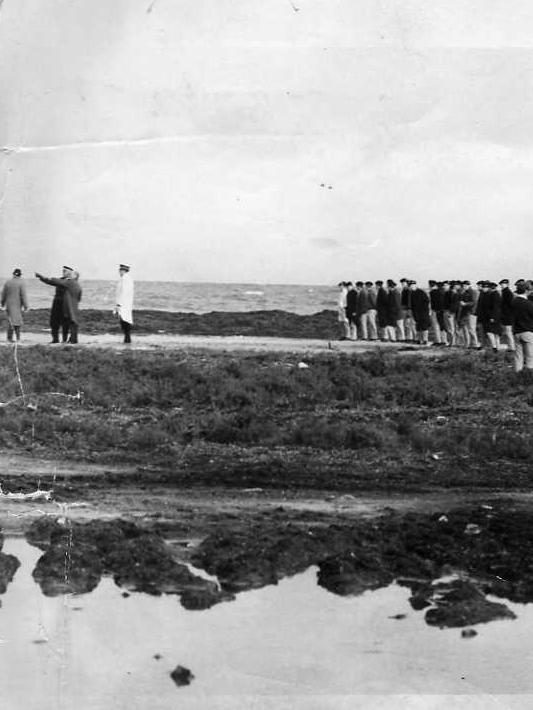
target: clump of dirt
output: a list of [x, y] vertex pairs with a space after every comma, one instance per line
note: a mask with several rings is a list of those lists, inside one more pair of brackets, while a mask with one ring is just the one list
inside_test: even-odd
[[488, 601], [478, 585], [471, 580], [463, 579], [455, 579], [448, 582], [442, 582], [427, 586], [424, 590], [418, 590], [417, 599], [424, 598], [432, 607], [425, 613], [425, 620], [428, 625], [444, 628], [462, 627], [474, 625], [500, 619], [515, 619], [516, 615], [507, 607], [503, 604]]
[[180, 665], [178, 665], [170, 674], [171, 678], [178, 687], [185, 686], [190, 684], [194, 678], [194, 676], [190, 670]]
[[117, 585], [130, 591], [144, 592], [152, 595], [169, 594], [185, 595], [184, 604], [189, 609], [205, 609], [232, 596], [220, 591], [216, 583], [192, 574], [185, 565], [177, 563], [163, 538], [152, 532], [145, 531], [130, 522], [121, 520], [107, 521], [94, 520], [86, 524], [42, 518], [33, 522], [27, 533], [28, 542], [46, 550], [37, 563], [33, 575], [45, 595], [54, 596], [70, 592], [77, 593], [92, 591], [98, 584], [103, 574], [112, 574]]

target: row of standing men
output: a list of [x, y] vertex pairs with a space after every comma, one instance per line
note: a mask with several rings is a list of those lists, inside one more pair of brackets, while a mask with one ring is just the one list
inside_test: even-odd
[[498, 283], [486, 280], [479, 280], [474, 287], [468, 280], [429, 280], [427, 289], [421, 288], [416, 280], [401, 278], [398, 286], [394, 280], [370, 282], [339, 282], [338, 319], [342, 327], [341, 339], [415, 342], [427, 346], [461, 346], [467, 348], [480, 349], [485, 346], [495, 351], [499, 350], [501, 337], [505, 339], [509, 350], [515, 351], [515, 342], [513, 333], [514, 315], [513, 300], [515, 296], [507, 279], [503, 279]]

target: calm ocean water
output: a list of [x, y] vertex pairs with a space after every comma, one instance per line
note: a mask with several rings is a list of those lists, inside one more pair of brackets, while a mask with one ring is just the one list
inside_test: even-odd
[[[213, 311], [235, 311], [282, 310], [300, 314], [310, 314], [326, 309], [335, 309], [337, 295], [335, 286], [278, 285], [159, 282], [155, 281], [136, 281], [134, 308], [138, 310], [149, 309], [170, 311], [203, 313]], [[115, 281], [93, 280], [86, 280], [82, 282], [83, 293], [82, 308], [112, 309], [114, 303]], [[49, 308], [53, 295], [54, 289], [34, 279], [26, 279], [30, 308]]]

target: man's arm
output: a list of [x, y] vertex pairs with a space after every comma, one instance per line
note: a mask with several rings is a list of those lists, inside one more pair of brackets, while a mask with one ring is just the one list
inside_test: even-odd
[[55, 286], [61, 287], [65, 287], [65, 279], [57, 278], [48, 278], [36, 272], [34, 276], [44, 283]]

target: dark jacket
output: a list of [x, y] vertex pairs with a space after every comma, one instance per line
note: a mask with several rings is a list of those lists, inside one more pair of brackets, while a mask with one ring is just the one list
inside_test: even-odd
[[533, 302], [524, 297], [516, 296], [513, 299], [512, 305], [514, 321], [513, 329], [515, 333], [533, 332]]
[[514, 321], [514, 309], [513, 307], [514, 295], [509, 287], [505, 287], [501, 293], [501, 321], [502, 325], [513, 325]]
[[451, 289], [450, 290], [443, 292], [443, 302], [444, 310], [454, 315], [456, 315], [459, 309], [460, 295], [456, 292]]
[[424, 331], [429, 329], [430, 325], [430, 319], [429, 310], [430, 300], [428, 295], [422, 288], [417, 288], [416, 290], [411, 292], [411, 307], [414, 319], [418, 330]]
[[437, 288], [430, 290], [429, 294], [431, 309], [435, 312], [439, 312], [444, 310], [444, 290]]
[[411, 299], [412, 291], [407, 287], [403, 287], [401, 291], [401, 305], [402, 309], [407, 310], [411, 310]]
[[482, 316], [479, 315], [479, 303], [478, 306], [478, 318], [480, 318], [483, 329], [488, 333], [501, 334], [501, 304], [502, 300], [499, 292], [494, 290], [483, 294], [483, 299], [480, 298], [482, 306]]
[[357, 291], [353, 289], [349, 289], [346, 295], [346, 315], [350, 321], [351, 320], [355, 319], [356, 310], [357, 304]]
[[401, 293], [395, 288], [393, 288], [388, 291], [388, 299], [387, 322], [388, 326], [396, 326], [398, 320], [400, 320], [402, 311], [401, 306]]
[[386, 327], [388, 324], [389, 300], [389, 295], [384, 287], [379, 287], [377, 293], [376, 299], [377, 313], [377, 318], [379, 327], [382, 328]]
[[474, 289], [469, 288], [460, 294], [460, 304], [459, 315], [461, 319], [463, 319], [473, 314], [477, 301]]
[[43, 282], [50, 285], [56, 286], [56, 294], [54, 301], [53, 308], [58, 295], [62, 303], [62, 313], [64, 318], [74, 323], [79, 323], [79, 312], [78, 307], [81, 300], [82, 290], [78, 281], [74, 279], [64, 278], [47, 278], [40, 275], [37, 277]]
[[366, 313], [370, 310], [371, 304], [368, 292], [366, 288], [362, 288], [357, 295], [357, 307], [356, 311], [358, 316], [362, 315]]

